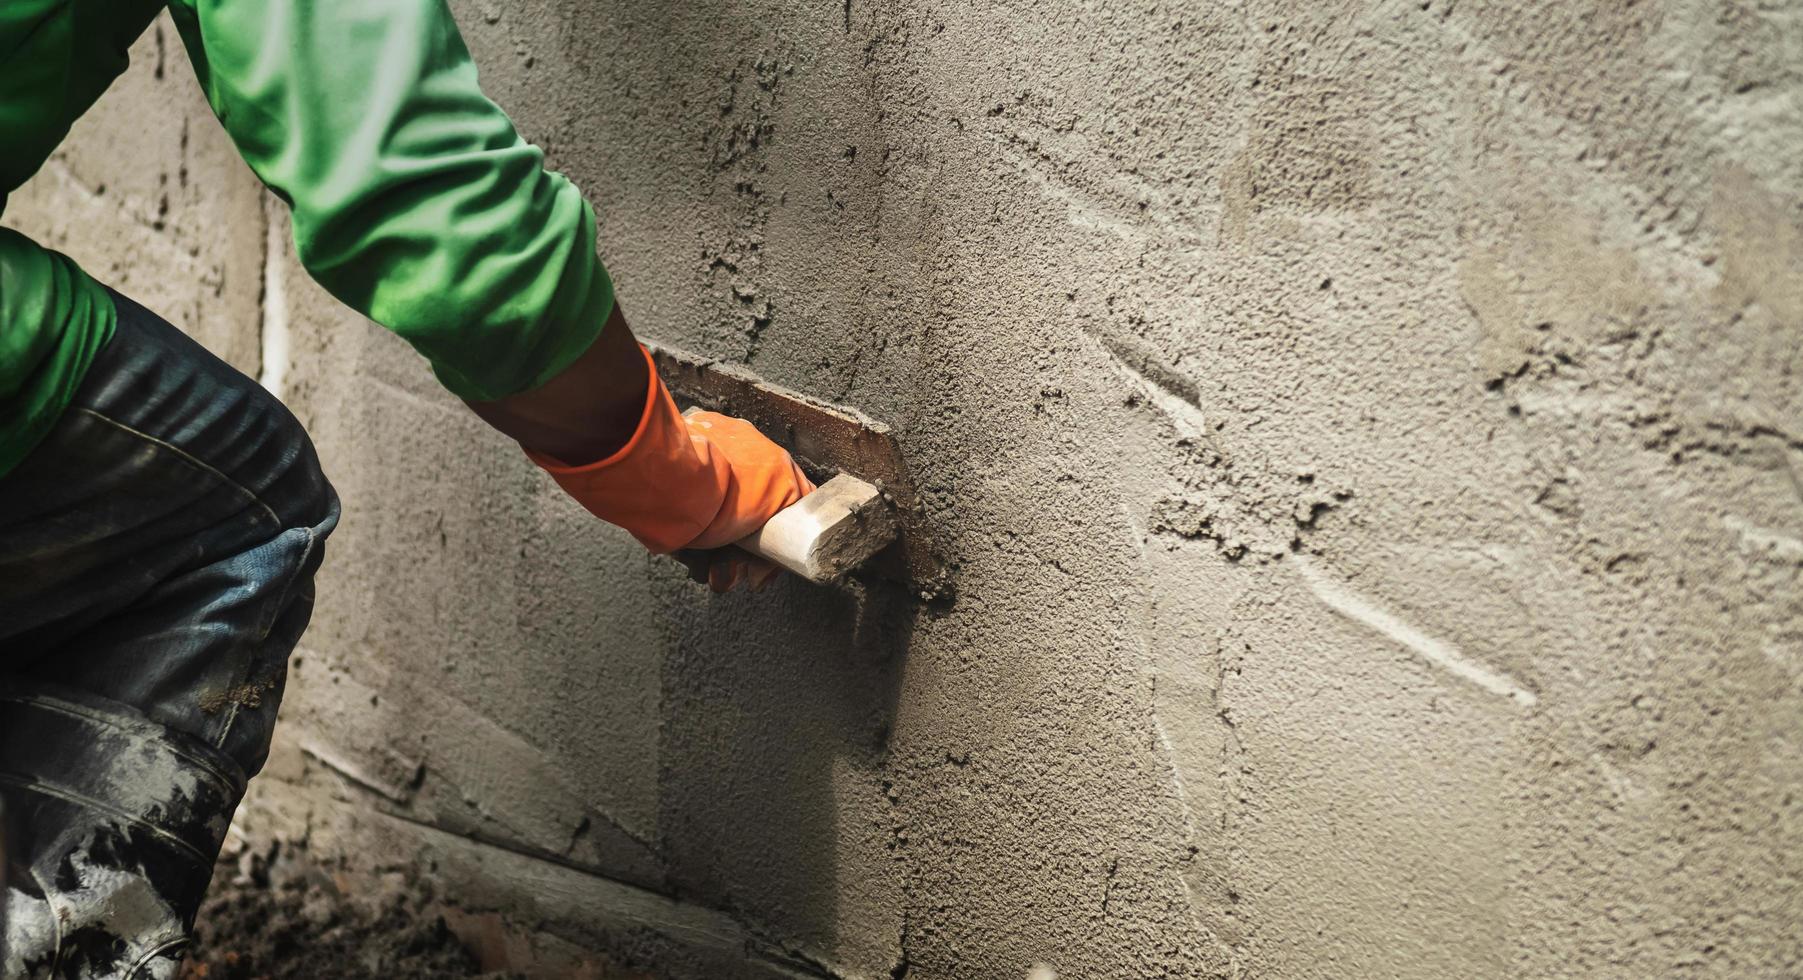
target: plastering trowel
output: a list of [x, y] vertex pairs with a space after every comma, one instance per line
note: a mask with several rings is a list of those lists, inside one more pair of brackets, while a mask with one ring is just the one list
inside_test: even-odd
[[646, 342], [668, 389], [684, 409], [715, 411], [744, 418], [789, 452], [820, 488], [780, 513], [737, 546], [816, 583], [835, 582], [863, 567], [905, 584], [927, 598], [937, 594], [943, 585], [941, 566], [922, 525], [919, 501], [890, 428], [855, 411], [764, 382], [746, 369]]

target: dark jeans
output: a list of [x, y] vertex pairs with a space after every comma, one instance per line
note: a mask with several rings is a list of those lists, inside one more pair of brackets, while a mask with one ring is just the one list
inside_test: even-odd
[[0, 977], [171, 977], [229, 820], [247, 780], [266, 759], [288, 659], [312, 612], [312, 577], [340, 510], [304, 432], [290, 412], [260, 387], [136, 304], [118, 296], [119, 329], [92, 367], [68, 411], [42, 444], [0, 482], [0, 795], [8, 815]]

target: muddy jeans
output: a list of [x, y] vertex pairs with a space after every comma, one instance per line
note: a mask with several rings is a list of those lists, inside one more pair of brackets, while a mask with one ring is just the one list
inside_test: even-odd
[[233, 811], [267, 754], [288, 660], [312, 611], [312, 577], [340, 510], [299, 422], [261, 388], [143, 308], [117, 296], [119, 330], [92, 366], [73, 403], [43, 443], [0, 481], [0, 801], [4, 802], [5, 887], [0, 892], [0, 978], [172, 978]]

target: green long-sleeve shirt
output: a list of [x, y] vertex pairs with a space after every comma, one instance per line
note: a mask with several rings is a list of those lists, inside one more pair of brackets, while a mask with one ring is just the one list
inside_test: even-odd
[[[594, 253], [594, 215], [571, 183], [542, 167], [542, 153], [521, 139], [504, 113], [480, 92], [473, 64], [443, 0], [166, 0], [211, 106], [253, 172], [291, 206], [297, 253], [310, 275], [342, 302], [395, 331], [426, 356], [446, 388], [466, 399], [487, 400], [533, 388], [562, 370], [592, 343], [612, 308], [613, 289]], [[73, 123], [125, 68], [127, 48], [164, 6], [165, 0], [3, 0], [0, 4], [0, 204], [42, 165]], [[111, 298], [72, 259], [0, 227], [0, 475], [21, 460], [56, 421], [114, 327]]]

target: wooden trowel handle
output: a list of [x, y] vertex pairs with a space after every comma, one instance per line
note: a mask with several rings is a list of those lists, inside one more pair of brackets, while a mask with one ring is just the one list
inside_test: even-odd
[[841, 473], [798, 502], [775, 515], [756, 533], [738, 542], [737, 546], [816, 583], [832, 582], [871, 558], [893, 540], [898, 530], [893, 508], [874, 485]]

